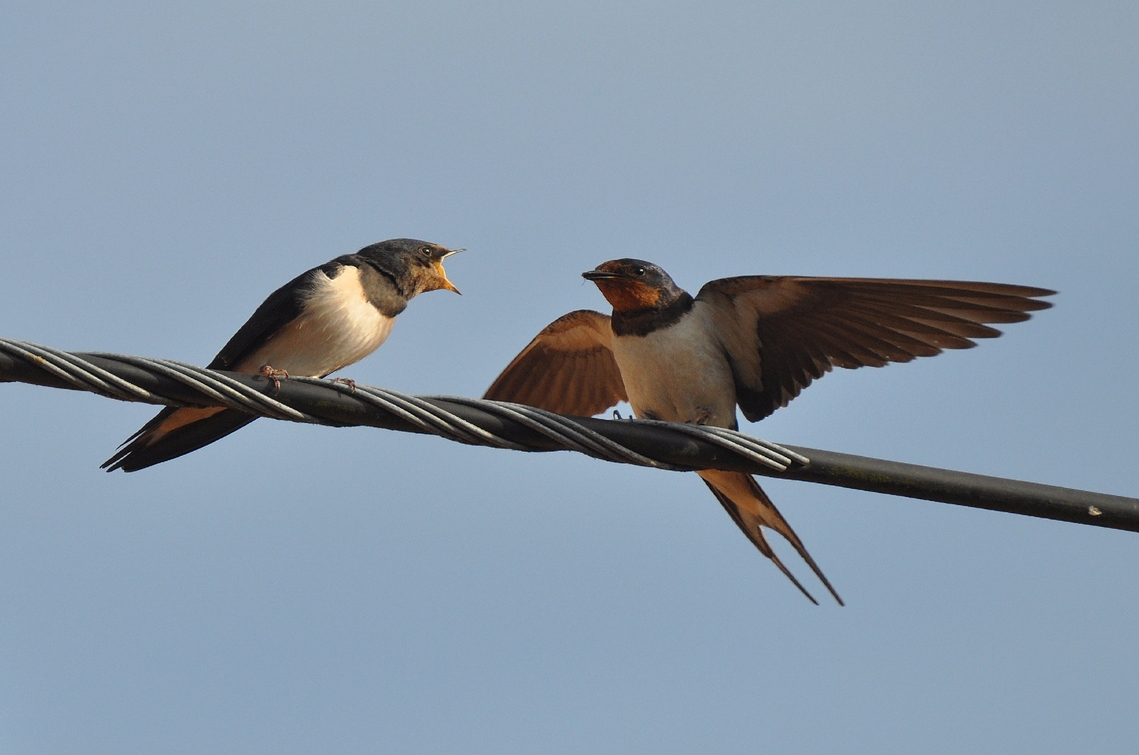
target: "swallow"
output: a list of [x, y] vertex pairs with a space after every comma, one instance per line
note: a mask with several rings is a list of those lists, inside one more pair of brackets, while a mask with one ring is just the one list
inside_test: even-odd
[[[211, 369], [265, 375], [279, 385], [278, 378], [289, 375], [322, 378], [371, 354], [388, 338], [396, 318], [417, 294], [440, 289], [461, 293], [447, 278], [442, 262], [457, 251], [415, 239], [392, 239], [368, 246], [353, 254], [343, 255], [303, 273], [270, 294], [207, 366]], [[132, 472], [189, 453], [222, 438], [255, 420], [254, 415], [223, 407], [167, 407], [133, 435], [100, 468]]]
[[[877, 367], [976, 345], [973, 339], [995, 337], [1001, 333], [986, 323], [1015, 323], [1052, 304], [1038, 299], [1056, 293], [1042, 288], [979, 282], [807, 277], [747, 276], [714, 280], [704, 285], [695, 297], [678, 287], [660, 266], [634, 258], [607, 261], [582, 276], [595, 284], [613, 309], [611, 317], [589, 309], [570, 312], [547, 326], [511, 362], [488, 389], [484, 398], [521, 403], [569, 415], [592, 416], [628, 400], [635, 417], [738, 429], [737, 406], [751, 423], [765, 418], [833, 368]], [[762, 531], [769, 528], [786, 538], [840, 605], [844, 603], [791, 527], [750, 474], [703, 469], [697, 472], [744, 535], [813, 603], [818, 603], [773, 552]]]

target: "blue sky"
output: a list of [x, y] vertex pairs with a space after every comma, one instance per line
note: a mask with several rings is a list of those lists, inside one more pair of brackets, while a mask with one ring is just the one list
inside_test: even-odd
[[[447, 263], [463, 297], [433, 292], [413, 301], [383, 349], [343, 374], [410, 393], [478, 395], [537, 330], [567, 310], [605, 305], [578, 273], [615, 256], [654, 260], [690, 291], [713, 277], [757, 273], [982, 279], [1058, 288], [1056, 306], [979, 348], [906, 365], [833, 374], [749, 432], [777, 441], [1135, 496], [1139, 259], [1139, 10], [1133, 3], [485, 4], [6, 4], [0, 11], [0, 231], [0, 334], [75, 350], [106, 350], [206, 363], [268, 293], [303, 270], [386, 237], [412, 236], [470, 250]], [[332, 429], [261, 421], [198, 453], [133, 475], [104, 475], [97, 466], [155, 410], [70, 392], [0, 385], [0, 750], [31, 753], [680, 752], [1131, 752], [1139, 730], [1129, 705], [1139, 693], [1139, 540], [1125, 533], [790, 482], [764, 484], [849, 605], [812, 607], [741, 536], [694, 476], [611, 465], [568, 454], [523, 455], [368, 429]]]

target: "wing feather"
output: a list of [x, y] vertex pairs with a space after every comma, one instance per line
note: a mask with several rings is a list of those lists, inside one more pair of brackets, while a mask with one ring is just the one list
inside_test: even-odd
[[695, 299], [699, 305], [713, 307], [721, 338], [731, 358], [739, 405], [748, 419], [756, 422], [796, 397], [802, 389], [834, 367], [851, 368], [877, 366], [974, 346], [974, 339], [999, 336], [1001, 331], [988, 325], [1026, 321], [1032, 312], [1052, 306], [1039, 298], [1056, 293], [1043, 288], [979, 282], [748, 276], [713, 281], [705, 285]]
[[229, 340], [208, 366], [209, 369], [230, 369], [254, 352], [282, 328], [294, 320], [302, 313], [315, 275], [322, 270], [329, 278], [335, 278], [343, 268], [342, 264], [334, 260], [321, 266], [306, 271], [270, 294], [235, 334]]
[[484, 398], [525, 404], [560, 413], [583, 416], [592, 416], [627, 399], [623, 381], [612, 351], [612, 332], [609, 316], [590, 310], [579, 310], [564, 315], [542, 330], [505, 369], [486, 392]]

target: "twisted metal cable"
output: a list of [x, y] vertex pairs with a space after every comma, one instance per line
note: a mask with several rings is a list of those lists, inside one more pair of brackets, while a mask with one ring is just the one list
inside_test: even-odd
[[725, 428], [702, 425], [693, 425], [663, 422], [656, 420], [638, 420], [648, 422], [653, 425], [667, 428], [675, 432], [697, 435], [702, 438], [757, 462], [778, 469], [786, 469], [793, 463], [805, 466], [809, 464], [809, 458], [781, 445]]
[[600, 458], [605, 458], [621, 462], [670, 470], [679, 470], [683, 468], [644, 456], [615, 442], [601, 434], [572, 421], [561, 415], [537, 408], [510, 402], [496, 402], [448, 396], [440, 396], [432, 398], [488, 410], [492, 413], [510, 419], [538, 432], [560, 444], [576, 446], [580, 452]]
[[0, 349], [17, 356], [73, 385], [77, 388], [120, 400], [159, 403], [151, 393], [140, 387], [69, 353], [27, 342], [10, 339], [0, 339]]
[[265, 417], [338, 426], [362, 425], [437, 435], [462, 443], [525, 451], [572, 450], [605, 460], [671, 470], [717, 469], [753, 473], [1097, 526], [1139, 532], [1139, 499], [966, 473], [821, 450], [782, 446], [724, 428], [641, 420], [620, 421], [564, 416], [522, 405], [448, 396], [413, 396], [385, 389], [310, 378], [292, 378], [273, 388], [273, 381], [258, 376], [207, 370], [174, 361], [104, 353], [72, 353], [22, 341], [0, 338], [0, 380], [85, 390], [116, 399], [179, 406], [224, 406]]
[[501, 448], [526, 451], [528, 447], [489, 432], [420, 398], [391, 390], [368, 386], [346, 385], [342, 382], [324, 380], [316, 378], [293, 378], [298, 382], [331, 387], [343, 394], [355, 397], [394, 415], [417, 427], [425, 433], [439, 435], [454, 441], [470, 445], [486, 445]]
[[[163, 359], [156, 359], [109, 353], [95, 352], [90, 355], [133, 365], [173, 379], [211, 399], [230, 408], [271, 418], [313, 423], [322, 423], [319, 419], [299, 411], [221, 373], [201, 368], [185, 363]], [[75, 354], [69, 354], [72, 359], [79, 360]]]
[[[526, 451], [545, 450], [490, 431], [438, 405], [442, 402], [475, 408], [494, 416], [506, 418], [535, 431], [559, 447], [606, 460], [677, 471], [693, 469], [646, 456], [568, 417], [524, 405], [456, 397], [418, 397], [382, 388], [299, 376], [288, 381], [329, 389], [379, 408], [424, 432], [466, 444]], [[342, 424], [296, 409], [229, 374], [170, 360], [100, 352], [80, 355], [30, 343], [0, 338], [0, 350], [20, 357], [41, 368], [75, 388], [122, 400], [185, 406], [185, 401], [147, 390], [90, 362], [91, 357], [126, 364], [172, 379], [200, 395], [202, 404], [222, 405], [259, 416], [318, 424]], [[722, 428], [654, 422], [657, 426], [679, 430], [722, 447], [747, 460], [777, 471], [785, 471], [793, 461], [805, 465], [806, 458], [775, 444]]]

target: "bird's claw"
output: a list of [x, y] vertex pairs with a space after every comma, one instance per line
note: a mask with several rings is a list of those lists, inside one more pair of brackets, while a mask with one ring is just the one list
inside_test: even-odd
[[277, 370], [268, 364], [264, 364], [259, 371], [260, 375], [272, 381], [274, 387], [272, 392], [275, 394], [279, 393], [280, 387], [280, 378], [289, 379], [289, 373], [284, 370]]
[[352, 379], [339, 377], [332, 380], [333, 383], [341, 383], [347, 385], [350, 389], [350, 393], [355, 393], [356, 389], [356, 382]]
[[693, 419], [688, 421], [687, 423], [701, 426], [710, 424], [715, 416], [711, 411], [701, 408], [699, 414]]

